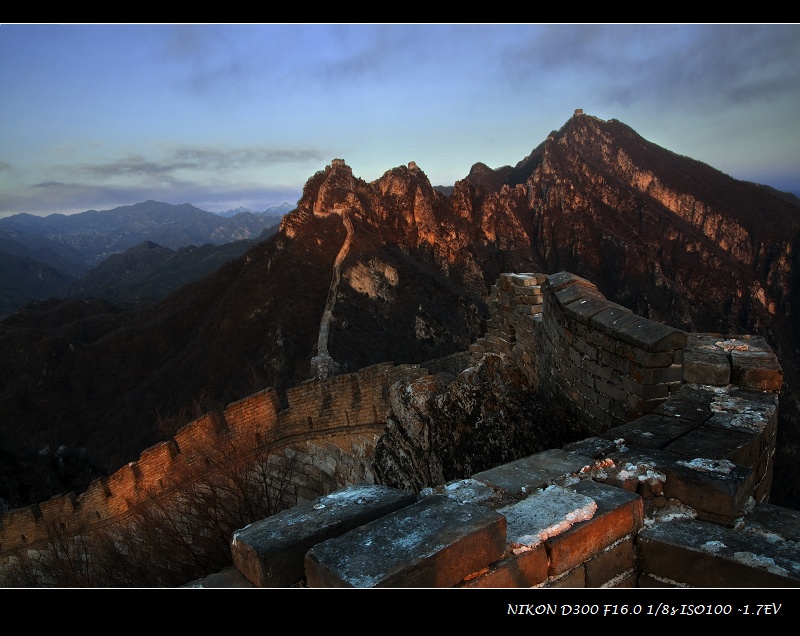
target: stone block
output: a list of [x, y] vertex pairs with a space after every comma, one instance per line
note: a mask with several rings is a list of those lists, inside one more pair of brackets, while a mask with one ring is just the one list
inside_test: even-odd
[[[591, 498], [560, 486], [549, 486], [516, 503], [501, 508], [497, 511], [506, 518], [507, 543], [512, 552], [519, 554], [537, 548], [553, 536], [559, 536], [569, 530], [574, 524], [593, 518], [597, 509], [597, 503]], [[577, 565], [573, 562], [570, 567]]]
[[488, 485], [497, 490], [513, 496], [529, 494], [571, 474], [579, 472], [581, 468], [592, 461], [590, 458], [558, 449], [551, 449], [484, 471], [474, 474], [472, 478]]
[[631, 370], [631, 375], [632, 379], [644, 385], [667, 384], [673, 385], [682, 383], [684, 374], [684, 369], [682, 365], [672, 364], [673, 365], [662, 367], [637, 367]]
[[387, 587], [439, 588], [456, 586], [466, 577], [487, 567], [501, 557], [505, 551], [506, 525], [505, 517], [483, 506], [459, 503], [445, 496], [434, 495], [340, 536], [317, 544], [308, 551], [305, 558], [306, 581], [309, 587], [349, 587], [364, 588]]
[[581, 440], [565, 445], [563, 450], [581, 455], [594, 460], [604, 458], [610, 453], [616, 450], [617, 448], [613, 441], [602, 437], [588, 437]]
[[661, 449], [684, 435], [700, 424], [684, 418], [659, 415], [651, 413], [625, 424], [607, 430], [603, 436], [611, 440], [622, 439], [625, 444], [646, 448], [657, 448]]
[[490, 565], [487, 570], [478, 576], [462, 582], [458, 587], [471, 588], [525, 588], [539, 585], [547, 580], [549, 562], [546, 547], [542, 544], [537, 547], [517, 555], [508, 551], [504, 557]]
[[683, 378], [685, 382], [706, 385], [713, 385], [724, 386], [730, 383], [731, 367], [729, 354], [712, 343], [701, 344], [690, 340], [691, 346], [687, 345], [684, 351], [683, 364]]
[[654, 414], [676, 417], [699, 423], [708, 419], [712, 414], [711, 405], [719, 395], [710, 387], [693, 384], [684, 384], [654, 410]]
[[256, 587], [287, 587], [304, 578], [304, 558], [307, 551], [320, 542], [342, 535], [352, 529], [416, 502], [416, 495], [383, 486], [365, 485], [350, 487], [299, 505], [249, 525], [235, 532], [231, 544], [231, 551], [234, 564]]
[[721, 426], [714, 426], [713, 422], [722, 415], [716, 414], [705, 423], [694, 428], [685, 435], [663, 447], [664, 451], [683, 457], [699, 457], [715, 460], [725, 459], [735, 464], [740, 464], [744, 466], [753, 466], [757, 461], [761, 453], [760, 436], [754, 432], [747, 432], [728, 429]]
[[[592, 317], [601, 312], [613, 307], [623, 311], [629, 311], [624, 308], [609, 301], [599, 294], [590, 296], [584, 295], [569, 303], [562, 303], [562, 310], [566, 316], [584, 325], [590, 325]], [[571, 288], [558, 293], [566, 295]]]
[[553, 291], [556, 292], [565, 287], [570, 285], [577, 284], [590, 289], [597, 290], [597, 286], [586, 279], [566, 271], [562, 271], [548, 276], [547, 281], [547, 287]]
[[592, 325], [610, 335], [614, 335], [622, 341], [651, 353], [665, 352], [683, 348], [686, 344], [687, 334], [680, 330], [639, 316], [627, 310], [622, 310], [612, 307], [593, 316], [591, 320]]
[[[636, 554], [634, 536], [620, 541], [596, 555], [590, 558], [584, 563], [586, 574], [586, 587], [599, 588], [608, 585], [611, 581], [635, 578]], [[614, 587], [624, 587], [623, 583], [618, 583]]]
[[563, 306], [584, 299], [606, 299], [598, 290], [582, 285], [569, 285], [553, 292], [555, 297], [560, 305]]
[[783, 382], [783, 371], [776, 356], [770, 352], [746, 351], [731, 350], [730, 354], [731, 358], [731, 383], [746, 388], [768, 391], [779, 392]]
[[[656, 473], [664, 476], [663, 495], [669, 498], [677, 500], [695, 511], [699, 519], [730, 526], [742, 512], [746, 503], [753, 494], [755, 483], [754, 469], [734, 464], [727, 459], [706, 459], [694, 453], [684, 457], [658, 450], [623, 447], [610, 455], [620, 473], [631, 474], [638, 479], [647, 479], [647, 473]], [[634, 473], [639, 470], [639, 477]]]
[[667, 367], [673, 364], [680, 364], [683, 356], [683, 350], [679, 349], [660, 351], [648, 351], [638, 346], [616, 339], [614, 341], [614, 353], [619, 356], [632, 362], [641, 367], [648, 368], [654, 367], [659, 368]]
[[777, 541], [767, 533], [744, 533], [712, 523], [686, 519], [681, 519], [651, 525], [641, 531], [637, 539], [637, 561], [642, 575], [673, 582], [677, 585], [702, 588], [771, 588], [800, 587], [800, 550], [795, 542]]
[[591, 480], [586, 480], [569, 487], [577, 495], [585, 497], [595, 502], [595, 512], [592, 517], [574, 524], [563, 532], [547, 538], [546, 543], [550, 560], [550, 576], [557, 576], [573, 568], [605, 550], [624, 538], [632, 540], [635, 533], [643, 526], [644, 516], [641, 497], [623, 489], [595, 482]]
[[541, 587], [548, 588], [568, 589], [577, 588], [586, 588], [586, 575], [584, 566], [582, 564], [572, 570], [557, 577], [552, 577]]
[[741, 522], [737, 524], [736, 529], [746, 535], [754, 535], [765, 538], [772, 538], [773, 541], [780, 542], [787, 546], [793, 545], [800, 551], [800, 511], [769, 504], [757, 504], [743, 516]]

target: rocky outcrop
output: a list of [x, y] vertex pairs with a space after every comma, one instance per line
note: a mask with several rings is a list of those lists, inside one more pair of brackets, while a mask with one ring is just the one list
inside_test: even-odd
[[[285, 216], [277, 234], [204, 281], [173, 295], [147, 313], [87, 316], [88, 309], [57, 307], [4, 322], [0, 341], [7, 363], [0, 403], [3, 439], [32, 453], [52, 439], [73, 446], [75, 440], [113, 469], [157, 440], [152, 413], [178, 413], [203, 395], [225, 404], [263, 386], [274, 386], [281, 393], [313, 376], [310, 362], [320, 350], [320, 325], [327, 325], [327, 352], [344, 373], [386, 361], [419, 364], [461, 351], [486, 333], [491, 285], [505, 272], [571, 272], [593, 282], [605, 298], [643, 317], [693, 332], [763, 336], [781, 360], [785, 374], [775, 481], [793, 493], [780, 504], [800, 506], [796, 451], [800, 444], [800, 407], [794, 396], [800, 383], [797, 354], [800, 349], [800, 205], [764, 187], [737, 181], [704, 164], [651, 144], [622, 123], [577, 113], [516, 165], [493, 169], [479, 163], [448, 193], [434, 186], [415, 162], [390, 169], [372, 183], [358, 178], [342, 158], [310, 177], [295, 210]], [[339, 284], [330, 296], [331, 273], [349, 230], [342, 221], [345, 215], [352, 225], [349, 248], [339, 261]], [[82, 323], [64, 324], [71, 315], [82, 315]], [[324, 323], [325, 302], [335, 300]]]
[[455, 375], [444, 372], [396, 382], [391, 388], [389, 413], [385, 430], [375, 450], [374, 471], [381, 483], [417, 492], [457, 478], [462, 478], [496, 465], [536, 452], [560, 446], [581, 438], [582, 431], [576, 422], [531, 389], [527, 377], [502, 355], [486, 354], [475, 364]]

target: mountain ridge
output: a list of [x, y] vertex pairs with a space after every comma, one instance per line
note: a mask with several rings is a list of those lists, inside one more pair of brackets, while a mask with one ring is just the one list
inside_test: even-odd
[[[382, 361], [419, 363], [464, 349], [485, 331], [489, 288], [502, 271], [570, 271], [595, 283], [605, 296], [644, 317], [691, 331], [764, 334], [782, 360], [786, 374], [776, 474], [779, 504], [798, 507], [796, 366], [792, 358], [797, 348], [800, 299], [800, 207], [762, 187], [735, 180], [706, 165], [655, 146], [619, 122], [576, 114], [517, 164], [493, 170], [479, 163], [447, 194], [432, 185], [415, 162], [389, 170], [368, 184], [339, 158], [308, 179], [296, 209], [284, 216], [278, 231], [208, 277], [184, 287], [153, 306], [133, 312], [116, 312], [101, 304], [54, 303], [26, 310], [0, 323], [0, 345], [8, 354], [0, 397], [0, 439], [6, 449], [78, 446], [99, 466], [112, 471], [169, 433], [158, 426], [184, 412], [213, 409], [270, 385], [280, 393], [312, 376], [310, 361], [316, 355], [321, 316], [329, 296], [332, 266], [345, 239], [344, 210], [355, 231], [342, 263], [327, 346], [339, 369], [350, 371]], [[758, 219], [777, 219], [777, 229]]]
[[[0, 219], [0, 254], [7, 264], [0, 272], [0, 316], [7, 315], [25, 303], [68, 295], [78, 286], [87, 284], [80, 281], [105, 260], [147, 241], [152, 241], [168, 249], [177, 250], [190, 245], [201, 246], [207, 244], [220, 246], [237, 241], [255, 241], [265, 237], [265, 232], [279, 225], [280, 215], [255, 214], [251, 212], [240, 212], [227, 219], [199, 209], [189, 204], [175, 205], [150, 200], [136, 204], [102, 211], [91, 210], [73, 215], [58, 214], [40, 217], [24, 213]], [[30, 271], [42, 272], [38, 280], [31, 278], [22, 286], [19, 281]]]

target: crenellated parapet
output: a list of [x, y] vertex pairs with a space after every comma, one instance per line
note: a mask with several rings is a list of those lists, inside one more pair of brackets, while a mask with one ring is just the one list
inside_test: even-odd
[[[475, 357], [488, 351], [506, 354], [525, 372], [532, 384], [563, 406], [585, 426], [591, 442], [599, 447], [587, 452], [635, 465], [657, 465], [668, 475], [667, 496], [696, 507], [701, 518], [730, 525], [748, 499], [769, 501], [778, 418], [778, 396], [784, 376], [776, 355], [761, 336], [685, 332], [639, 316], [604, 297], [592, 283], [571, 273], [550, 274], [502, 274], [492, 290], [492, 319], [487, 334], [471, 348]], [[609, 440], [623, 440], [625, 449], [609, 455]]]
[[[418, 365], [398, 365], [388, 362], [365, 368], [353, 373], [302, 384], [287, 390], [288, 406], [284, 409], [276, 391], [269, 388], [232, 403], [221, 412], [206, 413], [178, 430], [173, 438], [156, 444], [142, 452], [138, 460], [128, 463], [108, 477], [95, 480], [83, 494], [67, 493], [30, 507], [9, 511], [0, 518], [0, 558], [46, 543], [53, 529], [79, 534], [121, 519], [132, 510], [156, 497], [168, 494], [170, 486], [192, 470], [204, 470], [209, 456], [215, 449], [232, 448], [252, 453], [265, 449], [279, 449], [291, 445], [305, 445], [309, 464], [320, 465], [321, 450], [314, 445], [322, 438], [324, 447], [332, 449], [330, 440], [340, 437], [367, 435], [371, 446], [384, 425], [388, 408], [389, 386], [398, 379], [428, 373]], [[359, 468], [331, 471], [331, 479], [312, 466], [304, 472], [310, 484], [298, 484], [298, 492], [317, 497], [321, 491], [344, 485], [351, 476], [366, 474]], [[348, 452], [357, 455], [361, 463], [368, 463], [370, 448], [365, 449], [352, 439], [348, 444], [338, 444], [340, 460], [345, 465]]]
[[[642, 318], [604, 298], [590, 282], [569, 273], [553, 274], [502, 274], [492, 292], [489, 332], [469, 349], [475, 361], [488, 353], [504, 355], [524, 371], [530, 382], [574, 414], [587, 428], [587, 438], [422, 491], [415, 501], [396, 503], [400, 493], [390, 489], [380, 493], [357, 485], [285, 511], [287, 516], [308, 518], [294, 525], [291, 538], [279, 534], [283, 516], [269, 517], [235, 534], [232, 544], [233, 561], [240, 574], [236, 587], [290, 585], [303, 576], [306, 587], [724, 587], [800, 587], [800, 514], [768, 504], [783, 374], [778, 360], [762, 337], [688, 333]], [[370, 496], [393, 508], [377, 520], [356, 520]], [[336, 506], [337, 529], [320, 536], [327, 508]], [[390, 549], [403, 541], [404, 551]]]
[[[587, 431], [583, 440], [431, 489], [405, 510], [390, 514], [375, 533], [375, 541], [393, 531], [393, 523], [425, 528], [425, 520], [459, 519], [466, 503], [486, 522], [480, 529], [466, 525], [445, 551], [469, 569], [445, 585], [463, 587], [717, 585], [729, 568], [757, 585], [798, 586], [800, 554], [773, 554], [761, 537], [773, 532], [795, 545], [800, 534], [796, 513], [781, 514], [768, 504], [778, 424], [778, 394], [784, 381], [780, 362], [761, 336], [685, 332], [644, 318], [606, 299], [592, 283], [567, 271], [554, 274], [501, 274], [491, 293], [489, 331], [463, 355], [431, 362], [426, 366], [385, 362], [351, 373], [303, 383], [287, 390], [285, 405], [273, 388], [261, 391], [193, 421], [110, 476], [96, 481], [81, 495], [70, 493], [0, 517], [0, 559], [44, 545], [52, 529], [80, 534], [118, 520], [153, 497], [166, 495], [178, 476], [208, 465], [209, 453], [232, 446], [245, 453], [268, 448], [293, 459], [299, 504], [313, 518], [313, 497], [346, 498], [336, 489], [375, 481], [370, 469], [376, 444], [386, 425], [392, 386], [398, 381], [465, 366], [463, 357], [503, 354], [523, 372], [532, 386], [567, 410]], [[333, 566], [339, 548], [322, 542], [305, 551], [305, 573], [311, 585], [350, 585]], [[551, 513], [557, 504], [564, 506], [564, 528], [543, 527], [531, 534], [543, 509]], [[484, 563], [467, 559], [485, 539], [491, 543]], [[661, 511], [688, 511], [684, 520], [660, 524]], [[702, 573], [680, 568], [679, 558], [707, 563]], [[385, 567], [402, 568], [412, 580], [418, 580], [411, 563], [394, 563]], [[430, 531], [454, 536], [452, 523], [441, 523]], [[376, 555], [367, 555], [365, 566], [384, 567]], [[354, 547], [343, 535], [340, 548], [352, 556]], [[303, 531], [317, 531], [313, 523], [307, 529], [296, 527], [294, 539], [303, 539]], [[775, 558], [784, 570], [759, 562]], [[705, 537], [715, 537], [714, 547], [704, 548]], [[731, 546], [731, 555], [719, 551], [722, 543]]]
[[594, 433], [599, 433], [652, 412], [686, 382], [722, 386], [730, 384], [748, 389], [780, 392], [783, 376], [777, 357], [762, 337], [713, 334], [692, 334], [639, 316], [622, 306], [607, 300], [591, 282], [568, 272], [552, 274], [502, 274], [491, 292], [492, 316], [487, 334], [471, 347], [474, 356], [489, 351], [510, 355], [534, 384], [556, 399]]

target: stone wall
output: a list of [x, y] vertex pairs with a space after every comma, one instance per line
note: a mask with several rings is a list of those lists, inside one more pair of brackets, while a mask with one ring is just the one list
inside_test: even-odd
[[508, 354], [534, 383], [578, 418], [593, 436], [615, 434], [646, 448], [664, 449], [683, 455], [703, 453], [697, 456], [716, 460], [725, 459], [752, 469], [752, 493], [758, 502], [768, 500], [777, 432], [778, 396], [784, 378], [778, 359], [761, 336], [688, 333], [641, 317], [604, 298], [592, 283], [567, 271], [548, 276], [541, 274], [501, 274], [492, 292], [492, 320], [486, 335], [471, 347], [474, 357], [486, 351]]
[[[607, 300], [591, 282], [564, 271], [548, 277], [540, 274], [502, 274], [493, 290], [494, 313], [497, 317], [476, 350], [482, 349], [510, 354], [526, 372], [533, 383], [540, 386], [561, 403], [591, 430], [598, 433], [652, 411], [682, 384], [683, 356], [687, 334], [677, 329], [640, 317], [623, 307]], [[541, 286], [546, 280], [548, 293], [543, 295]]]
[[95, 480], [83, 494], [68, 493], [29, 507], [8, 511], [0, 517], [0, 558], [47, 543], [49, 529], [57, 527], [66, 532], [83, 532], [123, 518], [133, 508], [163, 493], [195, 464], [208, 459], [209, 451], [225, 444], [249, 452], [264, 449], [293, 456], [297, 470], [293, 472], [294, 489], [299, 499], [311, 498], [347, 484], [370, 478], [369, 469], [370, 457], [385, 422], [390, 385], [397, 380], [428, 372], [417, 365], [398, 365], [383, 363], [349, 374], [302, 384], [287, 390], [288, 407], [283, 408], [275, 390], [270, 388], [228, 405], [222, 413], [209, 413], [186, 425], [175, 436], [144, 451], [137, 460], [123, 467], [108, 477]]
[[[782, 374], [778, 360], [761, 337], [686, 333], [642, 318], [604, 299], [589, 281], [562, 272], [556, 275], [502, 274], [492, 293], [492, 319], [486, 336], [469, 348], [476, 359], [489, 351], [511, 357], [534, 384], [565, 406], [587, 426], [588, 437], [561, 449], [549, 450], [425, 491], [412, 500], [401, 500], [402, 493], [357, 485], [290, 509], [294, 532], [290, 542], [280, 533], [284, 517], [268, 518], [237, 533], [231, 545], [236, 568], [228, 576], [228, 585], [265, 587], [303, 584], [309, 587], [800, 587], [800, 513], [768, 504]], [[382, 502], [385, 509], [379, 519], [365, 513]]]
[[[289, 390], [285, 409], [272, 388], [196, 420], [107, 479], [98, 480], [81, 496], [71, 493], [25, 509], [11, 511], [0, 518], [0, 556], [7, 557], [45, 540], [49, 523], [67, 529], [99, 525], [117, 519], [171, 482], [168, 475], [185, 471], [223, 441], [234, 441], [243, 448], [276, 448], [297, 460], [298, 507], [288, 514], [309, 513], [309, 535], [298, 525], [293, 528], [292, 573], [277, 578], [286, 584], [299, 571], [313, 586], [354, 585], [342, 568], [352, 568], [354, 532], [376, 544], [400, 528], [415, 528], [414, 536], [444, 547], [434, 561], [405, 553], [389, 563], [366, 551], [362, 559], [372, 585], [500, 587], [535, 586], [558, 587], [702, 586], [729, 579], [756, 585], [800, 585], [799, 514], [768, 505], [782, 374], [777, 358], [761, 337], [687, 333], [643, 318], [605, 299], [589, 281], [565, 272], [556, 274], [502, 274], [492, 292], [490, 329], [467, 353], [475, 358], [488, 351], [511, 358], [537, 388], [558, 402], [586, 426], [587, 438], [563, 449], [553, 449], [413, 497], [386, 496], [405, 502], [400, 510], [350, 526], [340, 523], [348, 511], [342, 507], [323, 538], [313, 515], [330, 503], [345, 501], [357, 511], [366, 499], [347, 489], [374, 482], [369, 462], [386, 420], [390, 387], [397, 380], [429, 373], [425, 367], [384, 363], [354, 373], [302, 384]], [[260, 571], [258, 582], [244, 581], [244, 585], [264, 584], [264, 569], [274, 568], [262, 546], [247, 551], [244, 531], [234, 538], [234, 553], [263, 561], [239, 565], [242, 572]], [[460, 528], [440, 520], [461, 517], [464, 505], [481, 507], [471, 519], [484, 519], [485, 525]], [[445, 582], [436, 563], [446, 562], [450, 571]], [[424, 537], [425, 519], [439, 522]], [[253, 526], [280, 524], [280, 515]], [[461, 366], [463, 355], [441, 364]], [[338, 545], [350, 556], [337, 562]], [[693, 560], [703, 564], [701, 568], [686, 567]]]

